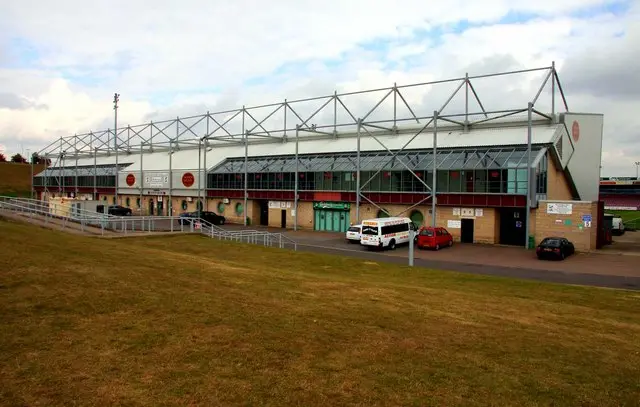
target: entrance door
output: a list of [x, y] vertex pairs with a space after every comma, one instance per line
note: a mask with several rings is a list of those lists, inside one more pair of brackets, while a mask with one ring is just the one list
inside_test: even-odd
[[157, 215], [159, 216], [163, 216], [164, 212], [163, 211], [163, 203], [162, 201], [158, 201], [157, 204]]
[[282, 209], [281, 212], [281, 228], [286, 229], [286, 209]]
[[474, 219], [461, 219], [461, 243], [473, 243], [474, 239]]
[[526, 218], [526, 210], [521, 208], [502, 208], [500, 211], [500, 234], [499, 243], [505, 245], [513, 245], [520, 246], [525, 244], [526, 230], [525, 226]]
[[269, 220], [268, 216], [269, 214], [268, 201], [260, 201], [260, 225], [263, 226], [268, 226], [269, 224]]
[[149, 213], [152, 217], [155, 213], [154, 199], [153, 201], [153, 199], [149, 199]]

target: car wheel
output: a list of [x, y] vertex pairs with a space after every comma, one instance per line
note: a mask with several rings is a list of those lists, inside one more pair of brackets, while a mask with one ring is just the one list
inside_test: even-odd
[[224, 225], [225, 221], [226, 220], [222, 219], [219, 221], [219, 225]]
[[438, 244], [436, 244], [435, 249], [437, 251], [441, 250], [440, 249], [440, 245]]
[[448, 246], [451, 247], [452, 247], [453, 243], [453, 241], [449, 241]]
[[389, 244], [389, 246], [388, 246], [390, 250], [395, 250], [396, 246], [396, 244], [395, 240], [392, 239]]
[[564, 260], [565, 258], [566, 257], [564, 252], [561, 252], [560, 255], [560, 260]]

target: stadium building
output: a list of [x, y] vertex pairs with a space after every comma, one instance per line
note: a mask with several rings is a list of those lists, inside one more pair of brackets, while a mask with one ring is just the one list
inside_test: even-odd
[[604, 201], [605, 209], [633, 211], [640, 210], [640, 179], [637, 177], [603, 177], [600, 182], [600, 200]]
[[[222, 214], [232, 223], [324, 231], [342, 231], [364, 219], [388, 216], [409, 216], [418, 224], [435, 224], [447, 227], [458, 241], [524, 246], [549, 235], [569, 236], [579, 249], [595, 249], [602, 208], [598, 204], [600, 166], [603, 131], [603, 115], [570, 112], [557, 72], [551, 67], [460, 78], [297, 100], [124, 127], [60, 138], [38, 153], [52, 160], [51, 167], [33, 177], [39, 199], [58, 197], [98, 200], [130, 207], [139, 215], [175, 215], [200, 208]], [[497, 86], [509, 88], [516, 81], [534, 85], [530, 99], [520, 102], [499, 99], [492, 108], [480, 97], [494, 93]]]

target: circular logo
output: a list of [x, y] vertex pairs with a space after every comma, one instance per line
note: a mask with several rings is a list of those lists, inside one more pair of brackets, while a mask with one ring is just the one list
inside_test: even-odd
[[574, 121], [572, 125], [572, 137], [574, 141], [575, 142], [577, 142], [579, 140], [580, 136], [580, 130], [579, 123], [576, 121]]
[[127, 175], [126, 180], [126, 184], [131, 187], [132, 186], [135, 184], [136, 179], [134, 175], [130, 173], [130, 174]]
[[188, 173], [184, 173], [182, 177], [182, 182], [184, 186], [188, 188], [189, 187], [193, 186], [193, 185], [195, 181], [194, 175], [192, 173], [186, 172]]

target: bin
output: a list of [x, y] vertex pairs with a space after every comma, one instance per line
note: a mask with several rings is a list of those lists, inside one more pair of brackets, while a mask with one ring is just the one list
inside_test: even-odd
[[531, 235], [530, 235], [528, 239], [528, 249], [534, 249], [535, 247], [535, 237]]

